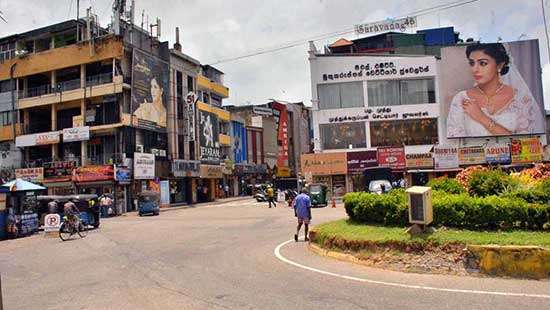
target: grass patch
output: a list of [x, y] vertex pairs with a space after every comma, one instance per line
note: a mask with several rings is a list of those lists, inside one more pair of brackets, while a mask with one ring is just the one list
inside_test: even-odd
[[368, 241], [381, 244], [397, 242], [414, 245], [427, 244], [429, 243], [442, 245], [447, 244], [482, 245], [494, 244], [497, 245], [523, 245], [540, 246], [550, 248], [550, 233], [546, 232], [526, 231], [474, 231], [455, 229], [440, 229], [436, 232], [432, 234], [418, 236], [413, 238], [408, 235], [403, 227], [388, 227], [355, 223], [346, 219], [334, 221], [322, 224], [315, 227], [315, 242], [323, 246], [325, 240], [332, 238], [360, 241]]

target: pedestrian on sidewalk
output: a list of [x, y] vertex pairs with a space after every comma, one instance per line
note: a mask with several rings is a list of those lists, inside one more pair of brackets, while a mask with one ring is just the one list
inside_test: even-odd
[[229, 185], [227, 184], [224, 186], [225, 198], [228, 198], [229, 196]]
[[273, 204], [274, 207], [276, 207], [276, 203], [274, 201], [274, 191], [272, 187], [270, 186], [269, 185], [266, 191], [269, 208], [271, 208], [271, 204]]
[[305, 232], [305, 241], [309, 241], [308, 235], [309, 227], [310, 222], [312, 217], [311, 214], [311, 201], [307, 189], [303, 188], [300, 193], [294, 200], [294, 207], [295, 215], [298, 221], [297, 231], [293, 238], [297, 243], [300, 230], [303, 223]]

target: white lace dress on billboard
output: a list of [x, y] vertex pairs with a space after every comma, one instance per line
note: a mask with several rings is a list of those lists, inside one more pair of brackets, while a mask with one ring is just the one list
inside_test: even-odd
[[[489, 113], [486, 108], [480, 108], [484, 113], [496, 123], [510, 131], [512, 135], [517, 134], [527, 134], [540, 133], [542, 129], [540, 122], [542, 117], [539, 107], [532, 97], [526, 94], [522, 95], [521, 92], [514, 88], [514, 96], [505, 107], [493, 114]], [[452, 99], [447, 122], [447, 133], [448, 137], [480, 137], [493, 135], [482, 125], [468, 116], [463, 109], [462, 102], [466, 100], [472, 100], [468, 96], [466, 91], [461, 91]]]

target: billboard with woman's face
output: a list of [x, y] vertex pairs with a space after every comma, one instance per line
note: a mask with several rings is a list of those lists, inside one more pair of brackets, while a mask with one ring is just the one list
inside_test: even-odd
[[545, 133], [544, 109], [541, 74], [541, 69], [538, 40], [530, 40], [505, 43], [475, 43], [466, 45], [443, 48], [441, 54], [441, 73], [440, 86], [443, 105], [442, 110], [442, 115], [448, 138], [503, 136], [538, 134]]
[[133, 60], [132, 87], [132, 100], [131, 104], [133, 116], [138, 119], [137, 126], [148, 129], [157, 129], [166, 128], [167, 120], [167, 107], [169, 87], [168, 79], [169, 73], [168, 64], [158, 58], [134, 49]]

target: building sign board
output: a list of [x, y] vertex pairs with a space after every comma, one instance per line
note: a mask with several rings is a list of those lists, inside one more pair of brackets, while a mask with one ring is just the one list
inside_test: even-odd
[[373, 151], [346, 152], [347, 160], [347, 170], [348, 174], [362, 174], [365, 169], [369, 167], [374, 167], [378, 165], [377, 155], [377, 151], [371, 150]]
[[56, 161], [43, 164], [44, 170], [44, 182], [64, 182], [72, 180], [73, 171], [77, 165], [76, 161]]
[[434, 166], [433, 154], [430, 152], [427, 152], [423, 153], [406, 153], [405, 156], [406, 166], [408, 169], [429, 168], [433, 168]]
[[219, 178], [223, 178], [223, 174], [222, 167], [219, 165], [200, 165], [200, 177], [203, 178], [213, 178], [211, 179]]
[[187, 113], [187, 128], [188, 140], [191, 141], [195, 141], [195, 110], [196, 102], [198, 101], [198, 97], [196, 93], [192, 92], [189, 92], [186, 97]]
[[175, 177], [197, 177], [199, 176], [200, 168], [200, 161], [186, 160], [176, 159], [172, 161], [172, 172]]
[[30, 182], [39, 183], [43, 182], [44, 176], [44, 168], [42, 167], [39, 167], [35, 168], [29, 168], [15, 169], [15, 174], [16, 178], [22, 179]]
[[396, 19], [389, 19], [381, 21], [371, 23], [357, 24], [354, 26], [356, 35], [372, 34], [380, 32], [404, 32], [408, 30], [413, 29], [417, 27], [417, 17], [415, 16]]
[[543, 157], [543, 148], [539, 138], [535, 137], [533, 138], [529, 138], [513, 139], [511, 143], [511, 156], [513, 164], [523, 164], [537, 162], [542, 161]]
[[83, 126], [81, 127], [77, 127], [67, 128], [63, 129], [63, 142], [85, 141], [90, 139], [90, 127], [88, 126]]
[[382, 167], [388, 167], [394, 170], [401, 170], [405, 169], [406, 165], [405, 158], [405, 152], [403, 147], [389, 147], [385, 148], [378, 148], [378, 165]]
[[145, 153], [134, 153], [134, 178], [143, 180], [144, 179], [154, 179], [155, 175], [155, 157], [153, 154]]
[[471, 147], [462, 147], [458, 149], [459, 165], [474, 165], [485, 164], [486, 162], [485, 150], [483, 146], [473, 146]]
[[273, 111], [271, 108], [267, 107], [253, 106], [253, 113], [259, 115], [267, 116], [271, 116], [273, 115]]
[[325, 153], [303, 154], [301, 156], [301, 162], [302, 172], [304, 175], [309, 173], [313, 176], [318, 175], [326, 175], [347, 174], [347, 161], [345, 152], [339, 152], [337, 153]]
[[94, 165], [90, 166], [77, 167], [73, 172], [73, 182], [86, 182], [103, 181], [114, 180], [114, 170], [113, 165]]
[[434, 163], [435, 169], [450, 169], [459, 167], [458, 152], [458, 148], [454, 146], [436, 145], [434, 148]]
[[218, 164], [220, 160], [219, 129], [218, 120], [217, 115], [211, 112], [199, 110], [199, 158], [201, 162], [214, 164]]

